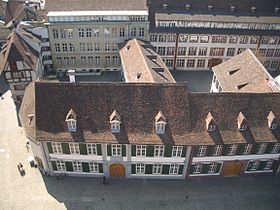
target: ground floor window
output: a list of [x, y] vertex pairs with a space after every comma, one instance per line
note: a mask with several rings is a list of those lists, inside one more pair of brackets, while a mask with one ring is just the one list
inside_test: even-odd
[[162, 164], [153, 164], [153, 174], [161, 174], [162, 170]]
[[82, 166], [81, 162], [75, 161], [71, 164], [73, 164], [73, 169], [75, 172], [79, 172], [82, 171]]
[[90, 162], [89, 164], [89, 168], [90, 172], [98, 173], [99, 172], [99, 168], [98, 163], [94, 162]]
[[179, 170], [179, 164], [170, 164], [169, 174], [178, 174]]
[[65, 162], [63, 161], [56, 161], [56, 166], [58, 171], [66, 171], [66, 169]]
[[246, 169], [247, 172], [254, 171], [262, 171], [273, 170], [273, 169], [275, 166], [276, 161], [272, 159], [268, 159], [270, 160], [255, 160], [249, 161]]
[[209, 162], [207, 163], [196, 163], [191, 165], [189, 172], [190, 175], [199, 174], [219, 174], [220, 172], [221, 166], [222, 168], [222, 163], [218, 162], [214, 162], [210, 163]]
[[139, 164], [136, 164], [136, 174], [144, 174], [145, 172], [145, 164], [141, 163], [137, 163]]

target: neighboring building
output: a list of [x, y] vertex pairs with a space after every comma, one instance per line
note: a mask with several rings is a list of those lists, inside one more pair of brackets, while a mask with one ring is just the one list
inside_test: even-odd
[[27, 43], [23, 37], [28, 35], [24, 33], [19, 33], [14, 30], [9, 36], [7, 42], [4, 46], [0, 54], [0, 74], [3, 74], [7, 82], [10, 86], [13, 98], [15, 103], [19, 105], [21, 101], [24, 94], [25, 87], [31, 82], [36, 80], [42, 73], [42, 66], [40, 60], [39, 52], [35, 50]]
[[105, 0], [103, 1], [80, 0], [78, 3], [74, 0], [62, 1], [58, 2], [53, 0], [46, 1], [47, 20], [46, 25], [48, 29], [51, 47], [52, 56], [54, 68], [60, 74], [66, 74], [67, 70], [72, 69], [76, 70], [76, 75], [100, 74], [103, 71], [111, 71], [120, 70], [121, 66], [119, 56], [118, 44], [123, 42], [128, 39], [137, 38], [144, 40], [148, 40], [149, 27], [148, 14], [148, 9], [145, 0], [137, 1], [126, 0], [116, 1]]
[[175, 83], [174, 79], [170, 72], [158, 54], [154, 50], [154, 49], [150, 43], [135, 39], [132, 39], [123, 44], [120, 50], [120, 54], [122, 70], [122, 77], [125, 82], [135, 83]]
[[280, 31], [280, 13], [279, 9], [280, 5], [279, 0], [272, 0], [268, 2], [264, 0], [253, 1], [247, 0], [236, 2], [230, 0], [218, 1], [207, 0], [201, 1], [189, 0], [185, 1], [173, 0], [150, 0], [149, 5], [150, 29], [150, 43], [157, 48], [157, 51], [164, 61], [169, 69], [188, 70], [209, 70], [214, 66], [221, 63], [234, 56], [239, 54], [249, 48], [255, 53], [258, 58], [264, 65], [267, 70], [271, 71], [275, 71], [279, 69], [280, 57], [280, 41], [279, 37]]
[[3, 45], [7, 42], [7, 38], [10, 33], [10, 30], [5, 26], [4, 22], [0, 20], [0, 52], [1, 50]]
[[271, 92], [280, 91], [279, 87], [276, 86], [274, 80], [266, 70], [250, 49], [248, 49], [240, 54], [212, 68], [214, 73], [210, 92]]
[[[240, 94], [232, 93], [189, 93], [185, 84], [169, 83], [156, 84], [150, 83], [61, 83], [35, 82], [28, 86], [21, 106], [20, 117], [31, 145], [32, 150], [39, 167], [44, 172], [58, 176], [64, 175], [83, 176], [124, 176], [128, 178], [159, 178], [180, 179], [198, 177], [218, 177], [240, 175], [271, 174], [275, 173], [279, 164], [280, 132], [279, 122], [280, 112], [279, 102], [280, 98], [279, 93], [244, 93]], [[51, 100], [53, 103], [44, 103]]]

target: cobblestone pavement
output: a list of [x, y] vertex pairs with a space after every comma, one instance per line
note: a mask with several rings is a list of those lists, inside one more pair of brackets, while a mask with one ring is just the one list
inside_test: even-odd
[[[140, 209], [149, 210], [162, 209], [167, 210], [180, 209], [201, 210], [199, 209], [228, 210], [234, 209], [239, 210], [275, 210], [280, 209], [280, 177], [274, 176], [259, 177], [194, 180], [141, 180], [109, 179], [109, 184], [103, 185], [101, 179], [95, 178], [83, 178], [67, 177], [60, 179], [42, 176], [38, 170], [30, 167], [27, 160], [31, 153], [26, 151], [25, 144], [27, 140], [24, 135], [22, 128], [18, 126], [15, 107], [11, 99], [11, 94], [8, 90], [4, 95], [4, 100], [0, 100], [0, 167], [1, 171], [0, 182], [0, 210], [61, 210], [65, 209], [82, 210], [86, 209], [103, 210], [117, 210], [130, 209], [135, 210]], [[21, 177], [16, 167], [19, 161], [22, 162], [27, 175]]]

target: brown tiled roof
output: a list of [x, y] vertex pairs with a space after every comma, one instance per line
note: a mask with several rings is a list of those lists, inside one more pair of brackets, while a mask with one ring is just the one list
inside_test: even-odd
[[126, 42], [120, 51], [120, 55], [122, 63], [124, 76], [125, 76], [126, 82], [132, 82], [141, 83], [145, 82], [150, 83], [175, 83], [174, 79], [170, 72], [160, 57], [154, 50], [154, 48], [147, 42], [135, 39], [133, 39]]
[[0, 40], [6, 40], [11, 31], [5, 26], [0, 21]]
[[[189, 93], [186, 88], [186, 84], [162, 84], [120, 83], [85, 83], [81, 84], [69, 83], [51, 83], [35, 82], [35, 86], [27, 88], [20, 114], [24, 126], [28, 125], [28, 114], [33, 113], [30, 107], [34, 107], [34, 99], [32, 94], [35, 90], [36, 130], [34, 131], [36, 139], [40, 141], [66, 141], [112, 143], [151, 144], [200, 145], [225, 143], [270, 142], [280, 141], [280, 132], [279, 128], [271, 132], [268, 127], [267, 122], [268, 113], [272, 110], [276, 117], [280, 117], [280, 93]], [[168, 122], [164, 135], [157, 135], [155, 131], [155, 117], [161, 109]], [[117, 109], [122, 118], [121, 131], [113, 134], [111, 130], [109, 116]], [[77, 115], [77, 132], [68, 132], [65, 117], [71, 108]], [[240, 111], [247, 117], [248, 127], [247, 131], [239, 132], [236, 125], [236, 119]], [[205, 124], [205, 119], [210, 110], [218, 128], [208, 134]], [[31, 128], [27, 126], [27, 134]]]
[[110, 118], [110, 122], [112, 122], [114, 120], [118, 120], [120, 123], [121, 119], [121, 118], [119, 114], [115, 109], [112, 114], [111, 113], [109, 120]]
[[215, 122], [215, 120], [212, 115], [211, 112], [208, 112], [206, 119], [205, 118], [206, 123], [206, 127], [208, 130], [208, 126], [209, 126], [211, 122]]
[[166, 121], [166, 119], [162, 112], [163, 111], [159, 111], [155, 117], [155, 122], [164, 121]]
[[16, 20], [24, 14], [25, 14], [24, 5], [24, 1], [18, 0], [10, 0], [7, 2], [6, 11], [6, 24], [14, 19]]
[[60, 1], [54, 0], [46, 0], [45, 7], [46, 11], [85, 11], [116, 10], [148, 10], [146, 0], [58, 0]]
[[8, 40], [7, 42], [4, 46], [0, 54], [0, 74], [3, 72], [7, 62], [24, 61], [32, 70], [36, 70], [39, 59], [38, 58], [38, 53], [21, 38], [20, 35], [14, 31], [8, 36]]
[[218, 80], [224, 92], [272, 92], [274, 91], [270, 88], [269, 81], [273, 80], [273, 79], [251, 51], [252, 50], [248, 49], [247, 50], [236, 56], [212, 68], [212, 69]]

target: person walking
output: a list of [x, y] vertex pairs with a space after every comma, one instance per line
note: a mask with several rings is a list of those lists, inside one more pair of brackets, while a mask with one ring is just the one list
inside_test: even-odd
[[3, 101], [4, 98], [2, 92], [0, 92], [0, 96]]

